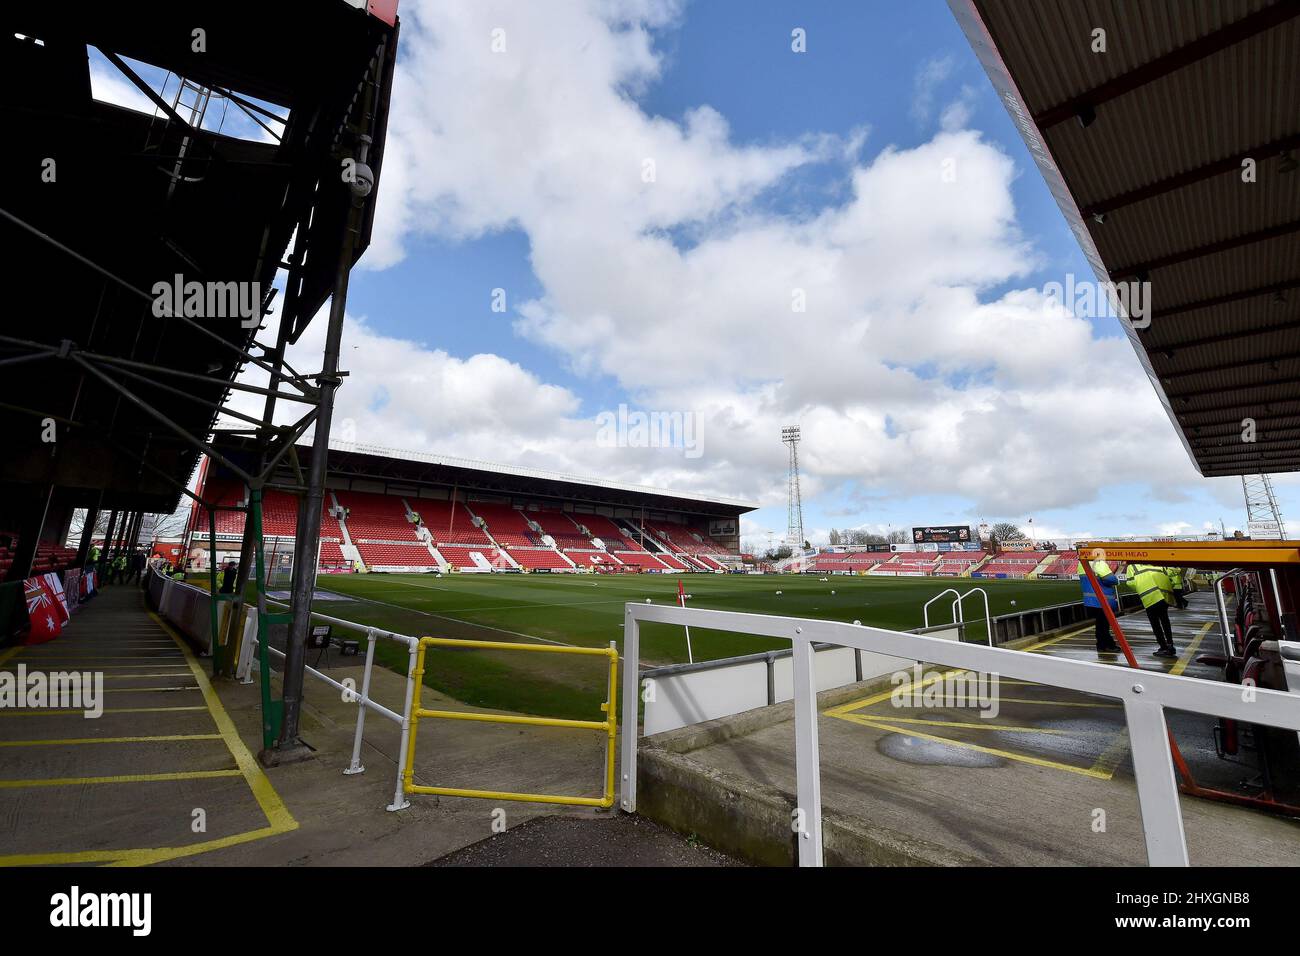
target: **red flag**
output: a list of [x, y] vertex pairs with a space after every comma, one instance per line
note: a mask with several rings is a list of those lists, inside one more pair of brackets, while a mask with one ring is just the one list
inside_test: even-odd
[[58, 601], [51, 592], [47, 582], [41, 577], [34, 577], [24, 580], [24, 591], [31, 626], [29, 634], [22, 640], [23, 644], [37, 644], [46, 642], [55, 638], [61, 633], [62, 617]]
[[679, 605], [685, 609], [685, 594], [682, 581], [679, 578], [678, 585], [678, 589]]
[[53, 600], [58, 611], [61, 623], [67, 623], [70, 619], [70, 611], [62, 581], [57, 572], [49, 572], [43, 576], [45, 587]]

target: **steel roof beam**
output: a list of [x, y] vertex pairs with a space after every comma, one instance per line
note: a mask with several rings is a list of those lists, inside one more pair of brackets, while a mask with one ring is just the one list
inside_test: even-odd
[[[1163, 373], [1158, 373], [1160, 379], [1167, 384], [1169, 380], [1194, 375], [1249, 368], [1262, 365], [1300, 359], [1300, 350], [1286, 353], [1281, 353], [1265, 358], [1239, 360], [1211, 365], [1202, 366], [1186, 370]], [[1251, 387], [1249, 383], [1244, 383], [1239, 387]]]
[[1287, 236], [1300, 230], [1300, 220], [1297, 220], [1181, 251], [1156, 259], [1120, 267], [1109, 272], [1110, 279], [1134, 278], [1149, 274], [1153, 270], [1176, 265], [1243, 246]]
[[[1153, 320], [1202, 309], [1215, 307], [1260, 296], [1281, 293], [1294, 289], [1300, 288], [1300, 278], [1298, 278], [1237, 291], [1176, 306], [1153, 310], [1151, 316]], [[1199, 340], [1194, 340], [1190, 343], [1183, 343], [1184, 347], [1197, 344], [1206, 344], [1222, 340], [1224, 336], [1215, 336]], [[1255, 330], [1247, 330], [1251, 335], [1258, 331], [1268, 331], [1267, 329]]]
[[1274, 438], [1251, 442], [1236, 441], [1222, 442], [1215, 444], [1204, 444], [1195, 446], [1198, 457], [1208, 457], [1230, 451], [1235, 455], [1248, 454], [1255, 449], [1283, 446], [1295, 446], [1300, 445], [1300, 434], [1286, 438]]
[[[1292, 376], [1288, 376], [1281, 378], [1268, 380], [1260, 382], [1241, 385], [1233, 387], [1236, 391], [1242, 391], [1280, 386], [1288, 386], [1300, 384], [1300, 377]], [[1225, 389], [1221, 386], [1184, 392], [1166, 392], [1167, 397], [1173, 400], [1187, 401], [1187, 399], [1222, 393]], [[1248, 404], [1269, 404], [1268, 400], [1256, 400]], [[1287, 399], [1278, 399], [1282, 401]]]
[[[1233, 412], [1239, 414], [1245, 411], [1248, 415], [1252, 410], [1261, 409], [1267, 414], [1274, 412], [1273, 406], [1283, 405], [1296, 400], [1287, 398], [1267, 400], [1249, 400], [1233, 402], [1221, 405], [1195, 409], [1189, 408], [1175, 409], [1175, 414], [1181, 419], [1187, 416], [1226, 412]], [[1300, 418], [1300, 411], [1295, 411], [1294, 415]], [[1222, 421], [1209, 424], [1223, 424]]]
[[1201, 166], [1092, 204], [1079, 209], [1085, 219], [1106, 214], [1120, 208], [1180, 189], [1186, 186], [1229, 172], [1240, 170], [1243, 162], [1248, 159], [1268, 159], [1290, 150], [1300, 148], [1300, 135], [1293, 135]]
[[1276, 4], [1242, 18], [1208, 35], [1183, 46], [1054, 106], [1035, 113], [1032, 119], [1043, 132], [1050, 127], [1077, 116], [1085, 126], [1092, 124], [1098, 106], [1164, 77], [1196, 62], [1285, 23], [1300, 14], [1300, 0], [1280, 0]]
[[1231, 341], [1237, 342], [1247, 338], [1300, 329], [1300, 319], [1270, 325], [1250, 328], [1192, 339], [1176, 341], [1163, 345], [1143, 343], [1145, 349], [1152, 354], [1162, 354], [1171, 359], [1178, 352]]
[[[1226, 435], [1239, 434], [1243, 428], [1239, 419], [1226, 421], [1184, 426], [1190, 432], [1189, 440], [1219, 437]], [[1296, 428], [1300, 429], [1300, 411], [1291, 414], [1260, 416], [1251, 416], [1257, 428], [1273, 423], [1284, 422], [1297, 422]], [[1207, 432], [1206, 429], [1226, 429], [1221, 432]]]

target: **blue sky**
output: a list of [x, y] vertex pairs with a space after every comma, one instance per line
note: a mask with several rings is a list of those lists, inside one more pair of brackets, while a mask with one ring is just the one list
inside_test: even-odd
[[[488, 0], [475, 4], [404, 2], [403, 43], [374, 245], [354, 274], [348, 304], [353, 375], [340, 397], [341, 417], [362, 441], [549, 467], [761, 501], [764, 506], [744, 527], [753, 541], [784, 530], [784, 459], [779, 424], [804, 425], [805, 527], [815, 539], [829, 528], [1026, 519], [1056, 535], [1201, 531], [1206, 522], [1242, 524], [1239, 484], [1197, 478], [1114, 319], [1044, 315], [1041, 288], [1090, 269], [945, 2], [559, 0], [543, 6]], [[691, 460], [678, 448], [605, 447], [592, 422], [620, 404], [695, 414], [703, 427], [704, 454]], [[952, 156], [960, 173], [955, 188], [925, 180], [936, 159]], [[809, 309], [792, 313], [788, 289], [808, 289]], [[655, 160], [658, 179], [649, 185], [637, 177], [646, 158]], [[790, 50], [795, 28], [806, 30], [807, 52]], [[506, 294], [506, 313], [491, 310], [496, 288]], [[489, 49], [498, 29], [505, 49]]]

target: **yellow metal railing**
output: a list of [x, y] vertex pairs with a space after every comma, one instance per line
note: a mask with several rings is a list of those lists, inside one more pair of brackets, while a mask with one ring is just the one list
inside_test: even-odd
[[[617, 737], [617, 716], [616, 709], [618, 653], [613, 643], [607, 648], [595, 648], [509, 643], [424, 637], [419, 640], [416, 663], [408, 742], [403, 771], [403, 790], [409, 794], [425, 794], [600, 807], [611, 807], [615, 799], [615, 749]], [[604, 794], [601, 798], [427, 786], [413, 783], [418, 720], [422, 718], [430, 718], [555, 727], [606, 731], [607, 740]], [[600, 709], [607, 715], [604, 721], [571, 720], [558, 718], [477, 713], [423, 709], [421, 703], [425, 656], [428, 646], [515, 651], [607, 657], [609, 661], [608, 696]]]

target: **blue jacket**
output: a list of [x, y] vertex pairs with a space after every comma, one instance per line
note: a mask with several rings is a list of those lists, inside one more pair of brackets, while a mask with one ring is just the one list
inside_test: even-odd
[[[1116, 596], [1117, 577], [1105, 561], [1092, 561], [1092, 568], [1104, 595], [1112, 610], [1118, 610], [1118, 604]], [[1101, 604], [1096, 595], [1081, 562], [1079, 562], [1077, 571], [1081, 585], [1083, 600], [1086, 607], [1093, 608], [1100, 608]]]

